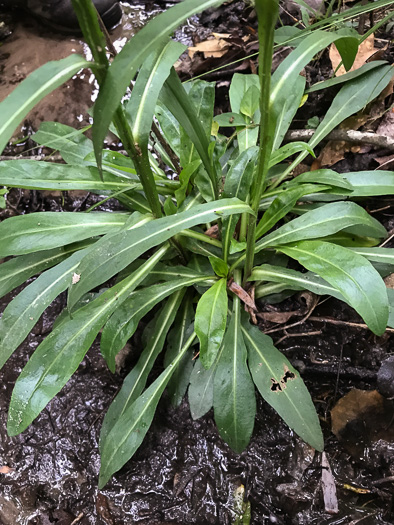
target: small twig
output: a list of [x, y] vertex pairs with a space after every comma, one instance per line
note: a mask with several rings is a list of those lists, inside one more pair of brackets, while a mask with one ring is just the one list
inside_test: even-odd
[[[375, 146], [379, 148], [386, 149], [389, 151], [394, 152], [394, 140], [389, 137], [369, 132], [363, 132], [352, 130], [346, 130], [336, 129], [327, 135], [324, 140], [341, 141], [358, 144], [366, 144]], [[285, 134], [285, 140], [290, 142], [294, 141], [311, 139], [314, 135], [316, 130], [305, 129], [307, 130], [291, 130]]]
[[379, 247], [383, 247], [389, 243], [394, 237], [394, 230], [391, 230], [389, 233], [389, 237], [383, 242], [379, 245]]
[[84, 514], [82, 511], [77, 517], [75, 520], [74, 519], [70, 525], [74, 525], [81, 521], [84, 516]]
[[393, 483], [394, 481], [394, 476], [387, 476], [389, 477], [382, 478], [371, 482], [371, 484], [375, 486], [387, 483]]
[[278, 345], [288, 338], [292, 338], [308, 336], [321, 335], [322, 331], [320, 330], [308, 332], [297, 333], [293, 333], [289, 334], [284, 329], [285, 333], [285, 335], [275, 342], [275, 345]]
[[337, 398], [339, 386], [340, 376], [341, 369], [343, 358], [343, 345], [341, 345], [339, 359], [338, 363], [336, 379], [335, 388], [333, 399], [333, 402], [334, 404]]
[[[325, 322], [336, 325], [343, 326], [347, 326], [356, 328], [369, 330], [369, 328], [366, 324], [343, 321], [327, 317], [321, 317], [311, 316], [308, 320], [315, 322]], [[387, 327], [386, 332], [394, 333], [394, 329], [392, 328]]]

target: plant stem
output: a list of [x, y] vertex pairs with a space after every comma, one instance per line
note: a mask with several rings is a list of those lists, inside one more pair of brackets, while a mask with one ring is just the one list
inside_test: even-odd
[[[149, 161], [148, 155], [143, 155], [139, 147], [135, 142], [133, 136], [130, 126], [123, 112], [123, 108], [120, 105], [114, 116], [114, 124], [118, 132], [119, 136], [128, 155], [132, 159], [141, 182], [147, 199], [151, 209], [155, 217], [162, 217], [161, 205]], [[96, 67], [93, 66], [96, 78], [100, 86], [103, 84], [109, 63], [105, 50], [106, 41], [100, 28], [97, 11], [94, 6], [91, 0], [71, 0], [77, 16], [81, 30], [86, 41], [91, 50], [95, 62]]]
[[256, 176], [251, 193], [251, 206], [255, 214], [249, 216], [247, 239], [246, 259], [244, 275], [244, 280], [248, 278], [252, 270], [254, 258], [255, 239], [255, 235], [257, 216], [260, 200], [264, 189], [273, 142], [273, 131], [272, 120], [273, 116], [270, 112], [270, 95], [271, 77], [272, 57], [274, 41], [274, 31], [279, 12], [279, 0], [255, 0], [255, 7], [258, 17], [259, 53], [259, 72], [261, 92], [260, 95], [260, 109], [261, 113], [260, 130], [260, 149]]

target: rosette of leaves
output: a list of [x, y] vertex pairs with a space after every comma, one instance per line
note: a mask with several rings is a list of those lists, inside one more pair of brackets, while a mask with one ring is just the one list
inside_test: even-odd
[[[33, 138], [38, 144], [57, 149], [66, 163], [13, 160], [0, 162], [0, 185], [37, 190], [87, 190], [107, 198], [117, 198], [125, 212], [32, 213], [7, 219], [0, 224], [0, 257], [8, 259], [1, 266], [0, 291], [3, 296], [33, 276], [39, 276], [11, 301], [0, 320], [0, 367], [29, 333], [47, 307], [61, 292], [68, 290], [67, 307], [56, 321], [52, 331], [34, 352], [15, 384], [9, 410], [8, 429], [10, 436], [23, 432], [67, 382], [101, 330], [101, 351], [111, 371], [115, 371], [115, 358], [144, 318], [149, 321], [144, 332], [142, 352], [104, 418], [101, 434], [101, 487], [133, 456], [148, 430], [163, 391], [167, 389], [172, 404], [178, 405], [187, 392], [193, 419], [204, 415], [212, 408], [220, 435], [234, 451], [241, 452], [252, 437], [256, 408], [256, 389], [302, 439], [318, 450], [323, 450], [323, 439], [314, 404], [298, 372], [249, 318], [256, 298], [307, 289], [316, 295], [332, 295], [353, 307], [377, 336], [383, 334], [389, 320], [389, 299], [382, 277], [394, 264], [393, 250], [376, 247], [386, 235], [386, 229], [357, 203], [363, 197], [394, 194], [394, 173], [386, 171], [339, 174], [331, 170], [320, 170], [292, 178], [292, 170], [344, 119], [360, 110], [380, 94], [393, 77], [393, 69], [382, 61], [327, 82], [339, 85], [331, 105], [309, 143], [283, 144], [284, 137], [303, 99], [306, 86], [301, 71], [315, 55], [334, 42], [349, 70], [357, 51], [360, 36], [346, 29], [297, 33], [297, 45], [271, 77], [271, 60], [278, 9], [277, 0], [256, 0], [260, 42], [259, 75], [234, 75], [229, 92], [231, 112], [214, 117], [215, 84], [199, 80], [182, 86], [172, 66], [186, 48], [168, 37], [185, 18], [222, 2], [215, 0], [185, 0], [158, 16], [137, 33], [110, 64], [105, 52], [105, 45], [91, 0], [72, 0], [84, 35], [93, 53], [92, 63], [76, 55], [45, 65], [21, 83], [1, 105], [0, 149], [4, 148], [19, 121], [46, 94], [84, 67], [92, 68], [101, 87], [93, 112], [92, 141], [83, 132], [57, 123], [43, 123]], [[102, 149], [109, 128], [118, 135], [128, 155]], [[160, 354], [164, 354], [164, 371], [151, 383], [148, 377]], [[133, 79], [137, 78], [128, 103], [121, 102]], [[287, 268], [290, 259], [297, 260], [306, 272]], [[116, 276], [115, 285], [99, 288]]]

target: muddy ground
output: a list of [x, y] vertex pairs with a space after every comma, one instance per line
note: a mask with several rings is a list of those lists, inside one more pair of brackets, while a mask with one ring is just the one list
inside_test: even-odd
[[[317, 407], [325, 435], [326, 450], [338, 490], [339, 512], [333, 516], [325, 512], [321, 482], [322, 472], [320, 456], [296, 437], [268, 405], [259, 399], [257, 420], [251, 442], [244, 454], [236, 455], [219, 438], [211, 412], [198, 421], [192, 421], [186, 401], [174, 411], [164, 396], [147, 437], [136, 454], [102, 491], [97, 490], [99, 465], [98, 440], [102, 418], [128, 370], [112, 376], [100, 355], [98, 341], [94, 344], [74, 376], [31, 426], [20, 436], [10, 438], [5, 434], [7, 409], [15, 380], [32, 352], [41, 342], [66, 302], [63, 294], [51, 306], [25, 342], [11, 358], [0, 374], [0, 525], [81, 525], [186, 524], [230, 524], [234, 522], [234, 491], [242, 484], [245, 488], [245, 497], [251, 504], [252, 524], [313, 525], [394, 524], [393, 494], [394, 458], [393, 402], [382, 400], [374, 391], [377, 387], [376, 374], [382, 361], [394, 351], [393, 336], [390, 332], [378, 339], [363, 328], [350, 326], [361, 321], [349, 308], [333, 299], [323, 302], [313, 313], [314, 320], [271, 334], [279, 347], [302, 373]], [[28, 73], [49, 59], [58, 59], [72, 52], [87, 52], [79, 38], [56, 35], [26, 18], [0, 48], [0, 100]], [[70, 125], [86, 124], [94, 86], [87, 73], [83, 73], [40, 105], [27, 119], [25, 131], [36, 129], [42, 120], [58, 120]], [[66, 195], [65, 202], [59, 196], [14, 192], [11, 201], [19, 212], [83, 208], [91, 204], [80, 196]], [[372, 397], [346, 427], [346, 411], [336, 418], [345, 428], [335, 436], [331, 432], [330, 412], [338, 400], [354, 389], [372, 392]], [[153, 13], [164, 5], [130, 6], [124, 3], [125, 17], [112, 35], [118, 46]], [[294, 297], [273, 308], [279, 312], [305, 309], [304, 297]], [[390, 232], [394, 226], [394, 215], [387, 199], [388, 208], [378, 215]], [[179, 33], [178, 37], [189, 40], [198, 21], [194, 20]], [[367, 169], [376, 161], [366, 154], [359, 169]], [[355, 158], [348, 156], [340, 166], [344, 172], [350, 169]], [[16, 290], [0, 301], [0, 312], [16, 294]], [[137, 340], [134, 344], [129, 366], [139, 351]], [[380, 203], [370, 201], [369, 209], [378, 208]], [[260, 305], [264, 311], [273, 311], [269, 306]], [[276, 328], [271, 324], [266, 324], [265, 329]]]

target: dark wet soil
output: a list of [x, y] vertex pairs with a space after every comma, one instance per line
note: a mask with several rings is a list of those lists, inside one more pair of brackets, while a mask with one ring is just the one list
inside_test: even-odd
[[[326, 449], [338, 490], [339, 513], [332, 516], [324, 511], [321, 483], [320, 457], [292, 433], [272, 409], [260, 399], [253, 437], [247, 450], [241, 455], [234, 454], [219, 437], [211, 413], [197, 421], [192, 421], [186, 400], [178, 409], [171, 408], [164, 394], [151, 428], [137, 453], [101, 492], [97, 490], [99, 465], [98, 440], [102, 418], [121, 384], [127, 369], [116, 375], [111, 374], [102, 358], [96, 341], [73, 377], [30, 427], [20, 436], [9, 438], [6, 433], [7, 408], [15, 380], [31, 354], [49, 331], [53, 321], [63, 308], [65, 299], [63, 295], [51, 305], [26, 341], [10, 359], [0, 374], [0, 525], [131, 525], [135, 523], [154, 525], [167, 523], [221, 525], [234, 523], [234, 491], [243, 484], [245, 488], [245, 497], [251, 504], [253, 525], [318, 525], [388, 525], [394, 523], [393, 492], [394, 466], [394, 443], [390, 436], [392, 402], [388, 402], [386, 432], [378, 434], [364, 420], [347, 430], [347, 438], [340, 441], [331, 433], [330, 412], [337, 400], [353, 389], [372, 391], [376, 388], [376, 375], [382, 361], [394, 351], [393, 334], [377, 338], [368, 331], [350, 326], [349, 322], [359, 323], [360, 319], [345, 305], [331, 299], [320, 305], [313, 314], [317, 319], [271, 334], [279, 347], [300, 371], [314, 399], [325, 435]], [[43, 210], [83, 209], [95, 202], [95, 197], [66, 192], [64, 202], [59, 195], [13, 190], [10, 201], [22, 213]], [[342, 162], [341, 171], [370, 168], [372, 160], [365, 154], [356, 168], [354, 156], [350, 155]], [[277, 306], [279, 312], [304, 308], [303, 299], [295, 297]], [[145, 8], [137, 6], [133, 20], [137, 27], [147, 19]], [[115, 40], [121, 45], [126, 32], [134, 30], [128, 17]], [[29, 124], [34, 128], [42, 118], [51, 119], [50, 109], [43, 108]], [[391, 209], [379, 215], [389, 231], [394, 225]], [[90, 94], [80, 98], [85, 108], [77, 111], [67, 123], [75, 126], [75, 119], [90, 103]], [[35, 35], [44, 46], [47, 38], [62, 45], [65, 39], [48, 35]], [[178, 35], [189, 43], [195, 20]], [[1, 312], [19, 290], [0, 300]], [[35, 34], [34, 21], [19, 29]], [[25, 37], [15, 39], [16, 52]], [[165, 7], [162, 3], [152, 5], [152, 11]], [[343, 325], [331, 324], [332, 319], [342, 321]], [[268, 323], [263, 328], [269, 330], [276, 326]], [[265, 311], [272, 311], [272, 307], [262, 306]], [[74, 39], [72, 45], [84, 46]], [[138, 339], [133, 344], [138, 353]]]

